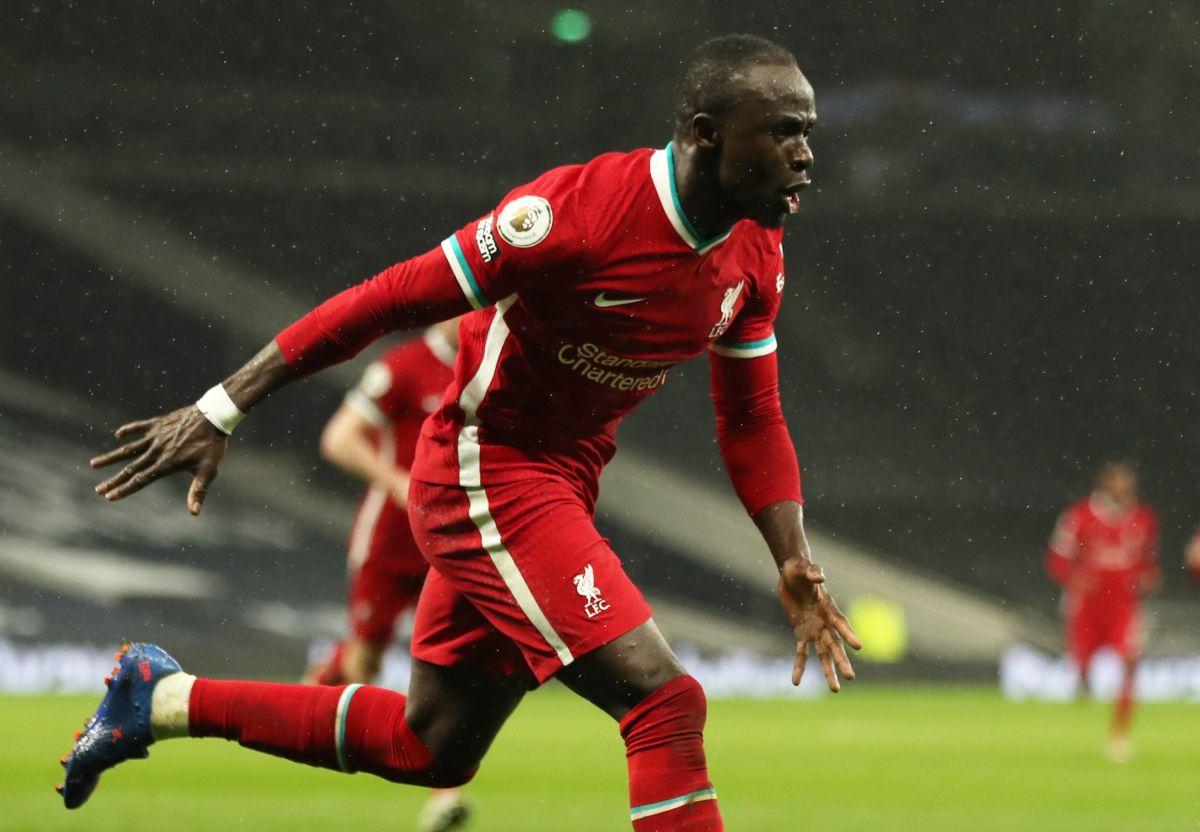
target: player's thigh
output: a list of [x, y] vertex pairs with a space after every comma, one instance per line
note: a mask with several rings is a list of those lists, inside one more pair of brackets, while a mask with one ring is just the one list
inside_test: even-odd
[[353, 576], [348, 597], [348, 617], [352, 634], [356, 641], [382, 651], [389, 645], [393, 637], [396, 621], [402, 612], [415, 604], [420, 591], [420, 579], [414, 584], [412, 580], [400, 579], [394, 571], [368, 560]]
[[1109, 638], [1110, 644], [1127, 665], [1135, 664], [1140, 656], [1144, 646], [1144, 637], [1142, 616], [1137, 606], [1129, 605], [1114, 610]]
[[484, 618], [477, 609], [436, 570], [428, 572], [416, 609], [412, 642], [413, 667], [405, 718], [438, 759], [468, 769], [475, 767], [506, 720], [526, 692], [534, 686], [534, 680], [516, 647]]
[[1068, 647], [1072, 655], [1076, 660], [1086, 664], [1099, 647], [1105, 643], [1107, 630], [1104, 618], [1091, 611], [1076, 613], [1067, 621], [1067, 637]]
[[473, 604], [436, 570], [429, 570], [416, 608], [411, 645], [413, 665], [406, 716], [411, 727], [441, 760], [445, 754], [455, 754], [461, 765], [471, 769], [474, 759], [481, 758], [501, 726], [527, 690], [536, 684], [519, 650], [476, 609]]
[[669, 646], [655, 622], [651, 619], [633, 630], [581, 657], [558, 673], [555, 677], [573, 691], [618, 720], [650, 694], [671, 680], [687, 672]]
[[444, 666], [414, 659], [405, 720], [441, 764], [467, 770], [476, 768], [501, 728], [529, 688], [528, 676], [502, 676], [471, 666]]

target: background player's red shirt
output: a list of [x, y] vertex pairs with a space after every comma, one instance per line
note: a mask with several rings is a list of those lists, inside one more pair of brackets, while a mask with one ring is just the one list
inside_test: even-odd
[[1073, 598], [1076, 608], [1101, 603], [1116, 605], [1137, 603], [1140, 587], [1157, 576], [1157, 554], [1159, 524], [1155, 511], [1141, 502], [1123, 510], [1101, 495], [1093, 495], [1070, 505], [1060, 517], [1050, 543], [1047, 566], [1052, 577], [1078, 597]]
[[[453, 377], [455, 350], [436, 329], [429, 329], [422, 338], [413, 339], [393, 347], [367, 368], [359, 384], [347, 396], [346, 403], [375, 426], [373, 441], [380, 454], [397, 467], [411, 469], [422, 423], [440, 405], [443, 393]], [[352, 528], [349, 547], [349, 561], [355, 568], [368, 559], [383, 558], [396, 570], [419, 573], [429, 568], [414, 544], [406, 510], [397, 505], [389, 490], [373, 484], [362, 497]]]

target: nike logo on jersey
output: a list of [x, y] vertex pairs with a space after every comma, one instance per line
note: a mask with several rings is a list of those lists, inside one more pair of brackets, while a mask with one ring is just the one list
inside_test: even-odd
[[621, 306], [636, 303], [646, 300], [646, 297], [621, 298], [612, 298], [606, 297], [606, 292], [601, 292], [595, 298], [594, 303], [597, 308], [605, 308]]

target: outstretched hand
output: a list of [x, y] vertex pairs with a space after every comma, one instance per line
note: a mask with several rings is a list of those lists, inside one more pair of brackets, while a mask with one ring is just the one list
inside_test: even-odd
[[854, 672], [847, 655], [843, 641], [855, 649], [861, 649], [861, 641], [834, 601], [823, 588], [824, 575], [820, 567], [808, 561], [791, 561], [782, 568], [780, 583], [780, 596], [797, 641], [797, 648], [792, 677], [792, 684], [799, 686], [806, 665], [809, 645], [813, 646], [820, 661], [830, 690], [837, 693], [840, 689], [839, 672], [848, 680], [854, 679]]
[[96, 492], [110, 501], [119, 500], [136, 492], [160, 478], [181, 471], [188, 471], [194, 476], [187, 497], [188, 510], [194, 515], [199, 514], [210, 485], [217, 475], [219, 466], [227, 447], [228, 437], [215, 428], [193, 404], [154, 418], [127, 423], [116, 429], [114, 435], [117, 440], [130, 440], [119, 447], [89, 461], [92, 469], [99, 469], [124, 460], [132, 460], [113, 476], [96, 486]]

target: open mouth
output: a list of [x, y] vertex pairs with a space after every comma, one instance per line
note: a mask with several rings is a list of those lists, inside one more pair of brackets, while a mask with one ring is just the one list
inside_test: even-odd
[[809, 180], [807, 178], [784, 190], [783, 197], [784, 206], [788, 214], [795, 214], [799, 212], [800, 208], [800, 192], [810, 184]]

